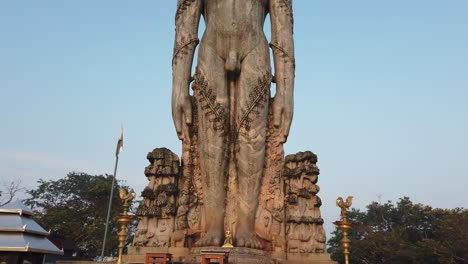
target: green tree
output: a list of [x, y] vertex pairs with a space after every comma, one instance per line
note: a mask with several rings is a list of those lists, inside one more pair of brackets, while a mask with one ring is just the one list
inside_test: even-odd
[[[392, 264], [409, 263], [433, 264], [468, 263], [468, 249], [467, 245], [468, 235], [468, 210], [458, 208], [454, 209], [435, 209], [426, 205], [412, 203], [408, 197], [403, 197], [395, 205], [389, 201], [383, 204], [375, 202], [368, 205], [366, 213], [352, 208], [348, 216], [354, 227], [350, 230], [349, 237], [351, 241], [350, 254], [350, 263], [357, 264]], [[338, 231], [334, 231], [328, 243], [332, 258], [340, 263], [344, 263], [341, 244], [342, 234]]]
[[436, 234], [437, 240], [426, 240], [421, 243], [422, 245], [427, 247], [429, 251], [437, 257], [440, 261], [439, 263], [449, 264], [460, 263], [468, 263], [468, 211], [460, 208], [454, 208], [456, 209], [442, 211], [437, 213], [443, 216]]
[[[85, 259], [93, 258], [101, 254], [102, 245], [105, 228], [105, 223], [113, 175], [91, 175], [84, 173], [71, 172], [65, 177], [56, 181], [39, 179], [37, 188], [27, 192], [31, 197], [26, 200], [26, 204], [32, 206], [36, 214], [37, 220], [46, 227], [50, 229], [52, 234], [62, 237], [72, 241], [76, 244], [80, 251], [79, 257]], [[119, 185], [116, 180], [114, 187], [111, 216], [106, 244], [106, 255], [116, 255], [118, 243], [117, 233], [119, 228], [115, 217], [122, 212], [122, 205], [118, 193]]]

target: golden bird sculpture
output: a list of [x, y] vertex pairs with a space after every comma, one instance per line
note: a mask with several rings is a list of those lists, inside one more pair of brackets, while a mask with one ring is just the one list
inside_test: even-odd
[[120, 198], [124, 203], [125, 204], [127, 204], [133, 200], [136, 196], [136, 194], [133, 189], [129, 189], [131, 190], [127, 193], [126, 189], [125, 189], [121, 187], [119, 190], [119, 194]]
[[349, 196], [346, 198], [346, 202], [344, 201], [342, 197], [338, 197], [336, 201], [337, 206], [341, 208], [341, 221], [347, 222], [347, 211], [352, 204], [352, 202], [353, 196]]

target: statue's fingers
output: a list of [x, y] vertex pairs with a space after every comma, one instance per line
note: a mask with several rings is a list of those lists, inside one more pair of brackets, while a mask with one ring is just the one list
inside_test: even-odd
[[281, 116], [281, 132], [282, 138], [279, 140], [283, 143], [285, 143], [289, 134], [289, 130], [291, 123], [291, 119], [289, 114], [287, 111], [283, 111], [282, 115]]
[[192, 110], [191, 106], [187, 106], [189, 107], [185, 107], [184, 118], [185, 116], [185, 123], [189, 125], [192, 123]]
[[274, 107], [273, 110], [273, 123], [276, 128], [279, 128], [281, 124], [282, 108], [278, 107]]
[[183, 135], [182, 124], [182, 114], [179, 110], [174, 116], [174, 122], [176, 130], [177, 136], [178, 134], [179, 139], [183, 139], [182, 133]]
[[290, 111], [287, 111], [283, 112], [283, 117], [282, 119], [283, 123], [282, 130], [283, 135], [287, 138], [287, 137], [289, 134], [291, 124], [292, 120], [292, 113]]

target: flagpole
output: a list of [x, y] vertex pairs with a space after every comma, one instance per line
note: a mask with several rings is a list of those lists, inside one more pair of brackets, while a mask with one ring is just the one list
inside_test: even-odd
[[111, 190], [109, 200], [107, 213], [103, 243], [102, 248], [100, 259], [100, 261], [103, 261], [105, 250], [107, 236], [108, 230], [108, 226], [109, 222], [112, 203], [113, 194], [116, 177], [117, 170], [119, 158], [119, 154], [120, 152], [123, 148], [123, 129], [122, 126], [120, 132], [119, 136], [115, 155], [115, 161], [114, 172], [112, 180]]
[[104, 237], [102, 249], [100, 260], [103, 261], [104, 254], [106, 242], [107, 234], [108, 230], [108, 226], [110, 217], [110, 213], [112, 204], [113, 193], [115, 182], [117, 169], [119, 157], [120, 156], [116, 155], [114, 173], [112, 181], [111, 190], [111, 191], [109, 199], [107, 214]]

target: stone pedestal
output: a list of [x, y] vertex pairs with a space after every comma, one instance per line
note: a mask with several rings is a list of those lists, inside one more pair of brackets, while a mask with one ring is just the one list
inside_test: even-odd
[[220, 264], [228, 264], [228, 258], [229, 254], [230, 253], [216, 250], [209, 250], [203, 251], [203, 249], [200, 253], [201, 257], [201, 264], [208, 264], [212, 262], [212, 260]]
[[123, 263], [141, 264], [145, 264], [145, 253], [168, 253], [172, 254], [173, 263], [201, 264], [202, 258], [202, 254], [219, 253], [227, 254], [227, 263], [232, 264], [337, 264], [337, 262], [331, 261], [329, 254], [325, 253], [288, 253], [280, 256], [274, 252], [239, 247], [229, 248], [214, 247], [192, 248], [193, 249], [170, 247], [165, 248], [159, 247], [129, 247], [128, 254], [123, 257]]
[[172, 264], [172, 254], [168, 253], [149, 253], [145, 254], [145, 264]]
[[190, 250], [188, 248], [166, 247], [141, 247], [130, 246], [128, 249], [128, 254], [123, 257], [123, 263], [145, 263], [145, 255], [148, 253], [168, 253], [172, 255], [172, 259], [174, 263], [189, 263], [190, 254]]
[[287, 259], [283, 260], [277, 260], [277, 262], [275, 263], [282, 264], [339, 264], [336, 262], [331, 260], [330, 255], [327, 253], [288, 253], [287, 255]]
[[266, 251], [247, 248], [231, 248], [209, 247], [204, 248], [195, 248], [191, 250], [191, 263], [201, 263], [201, 258], [202, 254], [218, 253], [223, 253], [227, 256], [229, 264], [271, 264], [271, 257]]

